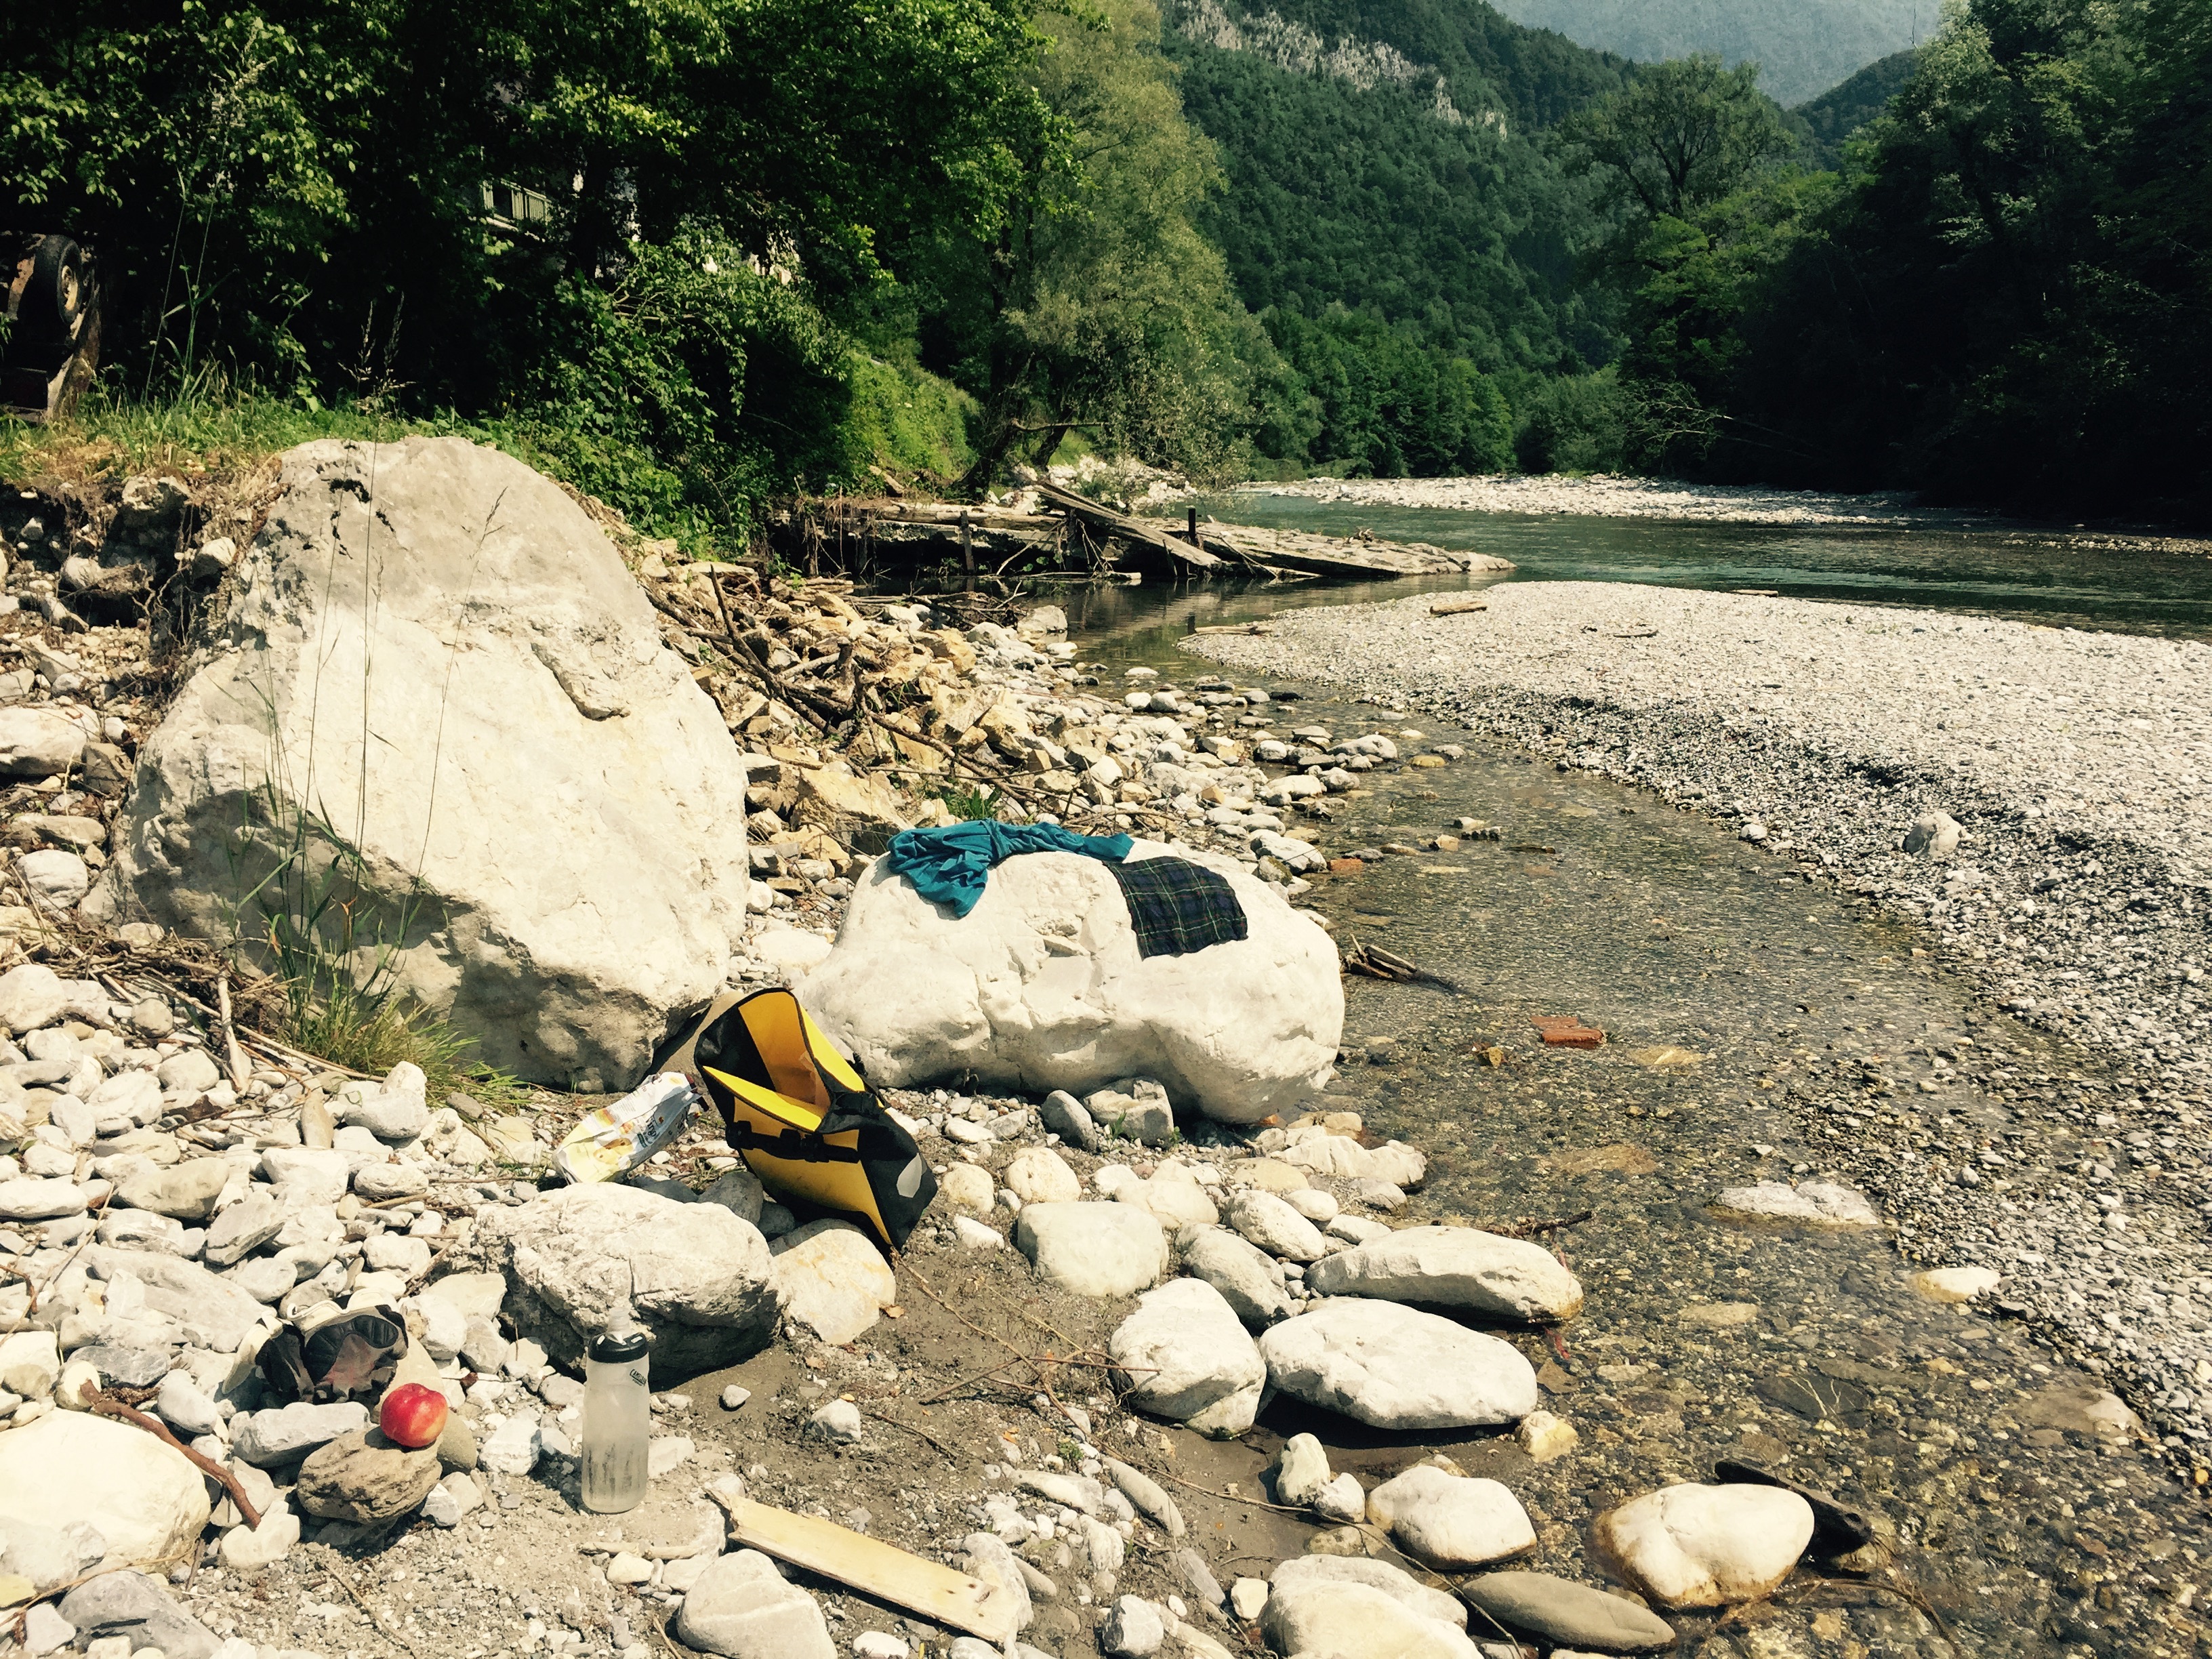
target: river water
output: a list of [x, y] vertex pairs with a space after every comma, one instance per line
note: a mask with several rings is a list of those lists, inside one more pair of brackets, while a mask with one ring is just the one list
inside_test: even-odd
[[1200, 507], [1231, 526], [1240, 523], [1350, 537], [1362, 528], [1385, 540], [1413, 541], [1509, 558], [1520, 568], [1509, 577], [1476, 577], [1472, 586], [1498, 580], [1622, 580], [1708, 589], [1768, 588], [1792, 598], [1923, 606], [2069, 626], [2201, 639], [2212, 638], [2212, 559], [2201, 553], [2137, 544], [2118, 551], [2102, 537], [2026, 528], [1942, 530], [1824, 526], [1779, 527], [1621, 518], [1480, 514], [1447, 509], [1375, 507], [1247, 491], [1201, 499]]
[[[1380, 945], [1451, 981], [1452, 989], [1348, 979], [1345, 1054], [1330, 1104], [1429, 1152], [1432, 1175], [1411, 1217], [1513, 1226], [1591, 1213], [1552, 1237], [1589, 1294], [1557, 1342], [1519, 1339], [1582, 1443], [1571, 1456], [1538, 1467], [1505, 1440], [1478, 1434], [1437, 1443], [1468, 1473], [1504, 1480], [1527, 1504], [1542, 1541], [1528, 1567], [1605, 1583], [1588, 1530], [1601, 1510], [1669, 1481], [1710, 1480], [1716, 1457], [1759, 1460], [1896, 1523], [1895, 1563], [1871, 1575], [1822, 1566], [1814, 1556], [1781, 1595], [1729, 1618], [1685, 1617], [1683, 1653], [1859, 1659], [1887, 1654], [2196, 1653], [2195, 1593], [2212, 1559], [2203, 1505], [2156, 1446], [2069, 1418], [2062, 1390], [2104, 1385], [2048, 1348], [2027, 1322], [1931, 1301], [1887, 1232], [1748, 1222], [1713, 1207], [1722, 1188], [1821, 1174], [1820, 1123], [1876, 1135], [1915, 1113], [1966, 1123], [2001, 1121], [2005, 1108], [1971, 1073], [2003, 1065], [2021, 1077], [2100, 1076], [2102, 1061], [2013, 1022], [1917, 951], [1916, 930], [1829, 886], [1785, 875], [1717, 824], [1621, 786], [1566, 773], [1420, 713], [1363, 706], [1324, 684], [1267, 681], [1297, 698], [1242, 716], [1247, 732], [1400, 732], [1408, 751], [1454, 741], [1467, 757], [1443, 769], [1377, 768], [1326, 823], [1295, 827], [1334, 855], [1372, 854], [1305, 896], [1344, 940]], [[1504, 553], [1530, 575], [1629, 576], [2025, 613], [2033, 586], [1972, 537], [1915, 552], [1921, 538], [1553, 520], [1463, 523], [1455, 544], [1432, 521], [1471, 514], [1358, 513], [1376, 533]], [[1078, 590], [1065, 596], [1079, 652], [1111, 690], [1139, 664], [1186, 690], [1217, 671], [1178, 647], [1192, 626], [1244, 621], [1290, 604], [1340, 604], [1468, 583], [1455, 578], [1352, 588]], [[2205, 601], [2139, 580], [2125, 600], [2105, 606], [2075, 576], [2043, 585], [2040, 619], [2109, 626], [2130, 605], [2172, 632], [2212, 626]], [[1261, 1433], [1318, 1432], [1337, 1467], [1376, 1480], [1412, 1461], [1403, 1441], [1279, 1404]], [[1595, 1052], [1545, 1048], [1532, 1019], [1571, 1014], [1607, 1034]], [[1337, 530], [1324, 505], [1286, 500], [1276, 522]], [[1495, 826], [1500, 838], [1424, 848], [1462, 817]], [[1901, 574], [1910, 556], [1934, 575], [1916, 586]]]

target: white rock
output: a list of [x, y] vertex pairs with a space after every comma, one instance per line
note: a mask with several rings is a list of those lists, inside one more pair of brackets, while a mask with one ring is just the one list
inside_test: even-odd
[[971, 1576], [996, 1587], [1012, 1612], [1012, 1623], [1017, 1631], [1026, 1628], [1033, 1618], [1034, 1607], [1026, 1578], [1020, 1570], [1022, 1564], [1004, 1541], [988, 1531], [969, 1534], [963, 1541], [966, 1570]]
[[320, 1404], [302, 1401], [236, 1417], [230, 1425], [234, 1455], [256, 1467], [268, 1468], [295, 1461], [323, 1444], [366, 1428], [370, 1421], [367, 1407], [351, 1401]]
[[1920, 815], [1907, 830], [1903, 848], [1906, 853], [1932, 859], [1947, 858], [1957, 849], [1962, 836], [1961, 827], [1947, 813], [1938, 810]]
[[24, 1330], [0, 1337], [0, 1389], [31, 1400], [42, 1400], [51, 1396], [60, 1375], [61, 1360], [56, 1333], [47, 1330]]
[[1455, 1628], [1464, 1628], [1468, 1617], [1466, 1607], [1453, 1594], [1425, 1584], [1401, 1568], [1384, 1561], [1364, 1557], [1307, 1555], [1285, 1560], [1274, 1568], [1269, 1577], [1274, 1589], [1289, 1591], [1322, 1583], [1355, 1583], [1379, 1590], [1422, 1617]]
[[907, 1642], [888, 1632], [872, 1631], [864, 1632], [854, 1639], [852, 1650], [856, 1659], [908, 1659], [911, 1650]]
[[77, 764], [87, 741], [86, 730], [58, 709], [46, 706], [19, 704], [0, 709], [0, 775], [40, 779], [67, 772]]
[[1136, 1178], [1133, 1174], [1113, 1191], [1114, 1200], [1144, 1209], [1167, 1228], [1178, 1230], [1187, 1226], [1212, 1227], [1219, 1219], [1218, 1209], [1206, 1190], [1181, 1164], [1164, 1164], [1150, 1180]]
[[[23, 963], [0, 975], [0, 1022], [18, 1036], [52, 1024], [66, 1013], [98, 1007], [103, 1011], [110, 998], [94, 981], [62, 980], [52, 969], [40, 963]], [[17, 711], [0, 709], [0, 715]]]
[[1249, 1242], [1269, 1255], [1302, 1263], [1317, 1261], [1329, 1251], [1328, 1243], [1315, 1226], [1282, 1197], [1257, 1188], [1243, 1190], [1231, 1200], [1224, 1217], [1227, 1223]]
[[466, 1339], [467, 1318], [453, 1303], [444, 1298], [425, 1295], [416, 1298], [416, 1306], [423, 1323], [420, 1342], [431, 1358], [441, 1364], [455, 1358]]
[[1126, 1595], [1115, 1600], [1098, 1631], [1101, 1649], [1113, 1659], [1149, 1659], [1158, 1651], [1166, 1639], [1166, 1630], [1159, 1613], [1146, 1601]]
[[1335, 1198], [1323, 1189], [1308, 1187], [1283, 1194], [1285, 1201], [1306, 1219], [1324, 1229], [1337, 1217], [1340, 1206]]
[[1769, 1182], [1723, 1191], [1716, 1201], [1721, 1208], [1747, 1214], [1838, 1226], [1877, 1225], [1881, 1217], [1862, 1194], [1835, 1182], [1809, 1182], [1795, 1188], [1781, 1182]]
[[196, 1384], [191, 1373], [181, 1369], [172, 1371], [161, 1380], [154, 1405], [155, 1413], [185, 1438], [216, 1432], [224, 1420], [217, 1406]]
[[1077, 1294], [1097, 1297], [1127, 1296], [1156, 1285], [1168, 1265], [1168, 1247], [1160, 1224], [1146, 1212], [1121, 1204], [1052, 1203], [1024, 1206], [1014, 1231], [1017, 1244], [1044, 1279]]
[[761, 1232], [719, 1204], [680, 1203], [623, 1183], [605, 1182], [563, 1188], [514, 1207], [481, 1215], [471, 1245], [475, 1260], [505, 1265], [509, 1279], [504, 1309], [516, 1320], [520, 1336], [539, 1342], [554, 1359], [570, 1365], [617, 1314], [627, 1312], [654, 1335], [653, 1364], [660, 1375], [688, 1375], [734, 1363], [758, 1350], [773, 1331], [778, 1310], [773, 1264]]
[[1339, 1252], [1315, 1263], [1307, 1275], [1310, 1288], [1325, 1296], [1350, 1295], [1468, 1308], [1483, 1314], [1527, 1321], [1559, 1322], [1572, 1317], [1582, 1308], [1583, 1292], [1577, 1279], [1542, 1246], [1466, 1227], [1429, 1226], [1394, 1231], [1384, 1238]]
[[1081, 1198], [1082, 1181], [1059, 1155], [1048, 1147], [1030, 1147], [1017, 1152], [1004, 1173], [1004, 1184], [1026, 1204], [1032, 1202], [1074, 1202]]
[[224, 1566], [234, 1569], [264, 1567], [282, 1559], [300, 1540], [302, 1528], [300, 1516], [291, 1511], [288, 1500], [279, 1499], [276, 1506], [264, 1513], [258, 1528], [235, 1525], [224, 1531], [219, 1552]]
[[[877, 1083], [907, 1087], [960, 1075], [1024, 1092], [1062, 1089], [1081, 1097], [1127, 1075], [1151, 1076], [1212, 1117], [1243, 1123], [1295, 1108], [1328, 1083], [1341, 1032], [1343, 1001], [1336, 949], [1325, 933], [1234, 861], [1200, 853], [1176, 853], [1224, 875], [1246, 913], [1251, 937], [1186, 955], [1139, 958], [1125, 898], [1112, 873], [1097, 860], [1068, 853], [1025, 855], [994, 868], [982, 898], [964, 920], [940, 912], [880, 860], [859, 884], [835, 951], [806, 980], [803, 996], [824, 1028], [854, 1048]], [[1158, 856], [1169, 849], [1141, 841], [1133, 857]]]
[[957, 1215], [953, 1219], [953, 1229], [957, 1241], [964, 1249], [974, 1250], [994, 1250], [1006, 1248], [1006, 1237], [996, 1230], [968, 1215]]
[[1665, 1608], [1719, 1607], [1764, 1597], [1786, 1577], [1811, 1540], [1815, 1518], [1806, 1499], [1778, 1488], [1755, 1485], [1705, 1486], [1684, 1484], [1662, 1488], [1601, 1515], [1594, 1524], [1593, 1540], [1634, 1589]]
[[1261, 1626], [1267, 1640], [1280, 1655], [1340, 1655], [1341, 1659], [1480, 1659], [1479, 1650], [1462, 1630], [1442, 1620], [1425, 1617], [1381, 1589], [1360, 1583], [1319, 1581], [1277, 1585], [1262, 1612]]
[[[478, 1038], [471, 1056], [534, 1080], [585, 1089], [626, 1088], [640, 1076], [674, 1015], [712, 998], [744, 927], [744, 765], [720, 714], [661, 635], [650, 605], [603, 533], [559, 487], [507, 456], [458, 438], [410, 437], [392, 445], [319, 441], [286, 453], [278, 495], [209, 624], [222, 648], [203, 658], [141, 752], [131, 817], [92, 905], [136, 909], [188, 936], [223, 938], [240, 884], [231, 833], [273, 783], [283, 815], [348, 801], [346, 831], [387, 897], [436, 915], [439, 927], [393, 957], [397, 988]], [[372, 559], [381, 577], [374, 586], [328, 577]], [[313, 781], [315, 800], [285, 793]]]
[[1240, 1577], [1232, 1583], [1229, 1592], [1231, 1610], [1240, 1622], [1249, 1623], [1257, 1619], [1265, 1606], [1270, 1592], [1270, 1587], [1265, 1580]]
[[204, 1478], [181, 1453], [135, 1426], [79, 1411], [57, 1411], [0, 1435], [0, 1501], [8, 1515], [62, 1532], [81, 1522], [95, 1529], [106, 1542], [109, 1560], [117, 1564], [166, 1562], [197, 1541], [211, 1513]]
[[1435, 1316], [1384, 1302], [1344, 1297], [1271, 1328], [1258, 1340], [1272, 1385], [1283, 1393], [1382, 1428], [1406, 1430], [1482, 1425], [1515, 1421], [1535, 1408], [1538, 1397], [1534, 1370], [1512, 1346]]
[[[91, 877], [84, 860], [77, 854], [58, 848], [48, 848], [18, 855], [15, 866], [28, 887], [56, 907], [64, 909], [74, 908], [89, 890]], [[0, 709], [0, 716], [17, 711]]]
[[1409, 1554], [1445, 1572], [1468, 1571], [1533, 1548], [1536, 1541], [1533, 1523], [1513, 1492], [1495, 1480], [1455, 1476], [1431, 1465], [1417, 1465], [1367, 1493], [1368, 1517], [1390, 1530], [1395, 1542]]
[[290, 1146], [271, 1146], [262, 1152], [261, 1172], [273, 1183], [288, 1211], [335, 1205], [345, 1194], [350, 1177], [350, 1164], [346, 1153], [334, 1150]]
[[88, 1206], [87, 1194], [72, 1181], [62, 1178], [18, 1177], [11, 1180], [0, 1180], [0, 1221], [34, 1221], [82, 1213]]
[[685, 1595], [676, 1620], [675, 1635], [689, 1647], [730, 1659], [837, 1659], [820, 1607], [806, 1591], [783, 1580], [774, 1561], [757, 1551], [742, 1550], [714, 1559]]
[[994, 1207], [996, 1186], [988, 1170], [971, 1163], [957, 1162], [950, 1165], [939, 1179], [939, 1201], [952, 1210], [964, 1210], [980, 1214], [988, 1213]]
[[1239, 1235], [1222, 1227], [1207, 1227], [1179, 1236], [1185, 1272], [1214, 1286], [1245, 1324], [1257, 1330], [1293, 1315], [1299, 1306], [1285, 1291], [1280, 1269], [1271, 1257]]
[[455, 1471], [446, 1475], [426, 1499], [422, 1510], [423, 1515], [439, 1527], [452, 1528], [483, 1503], [483, 1492], [472, 1478], [465, 1472]]
[[1298, 1433], [1286, 1440], [1279, 1454], [1273, 1485], [1277, 1501], [1284, 1505], [1300, 1506], [1311, 1504], [1333, 1479], [1326, 1452], [1316, 1437], [1310, 1433]]
[[776, 1240], [773, 1248], [774, 1283], [786, 1320], [799, 1325], [821, 1341], [836, 1346], [849, 1342], [878, 1322], [882, 1307], [896, 1303], [896, 1277], [873, 1243], [851, 1223], [831, 1219], [810, 1223]]
[[276, 1236], [288, 1218], [287, 1206], [274, 1191], [258, 1188], [242, 1201], [221, 1211], [210, 1222], [203, 1250], [204, 1258], [210, 1267], [223, 1267], [240, 1261]]
[[811, 1415], [804, 1432], [804, 1437], [823, 1439], [841, 1444], [856, 1444], [862, 1439], [864, 1433], [863, 1418], [858, 1406], [850, 1401], [840, 1399], [829, 1401]]
[[478, 1461], [481, 1467], [494, 1472], [516, 1475], [529, 1474], [544, 1452], [542, 1425], [528, 1417], [509, 1417], [479, 1443]]
[[1267, 1380], [1267, 1368], [1232, 1308], [1218, 1291], [1200, 1279], [1177, 1279], [1140, 1297], [1137, 1310], [1115, 1330], [1109, 1340], [1109, 1354], [1116, 1364], [1128, 1368], [1127, 1405], [1218, 1438], [1235, 1438], [1251, 1428]]

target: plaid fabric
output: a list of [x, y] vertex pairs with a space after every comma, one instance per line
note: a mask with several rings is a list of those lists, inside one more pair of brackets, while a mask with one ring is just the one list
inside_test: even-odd
[[1192, 953], [1218, 943], [1243, 940], [1249, 937], [1249, 921], [1228, 881], [1223, 876], [1183, 859], [1161, 857], [1109, 864], [1127, 903], [1142, 957]]

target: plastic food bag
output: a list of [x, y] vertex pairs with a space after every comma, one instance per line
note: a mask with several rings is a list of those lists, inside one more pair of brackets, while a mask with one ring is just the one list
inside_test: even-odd
[[688, 1079], [679, 1073], [665, 1073], [650, 1077], [629, 1095], [585, 1115], [553, 1152], [553, 1164], [569, 1183], [600, 1182], [623, 1175], [641, 1164], [676, 1138], [697, 1105], [699, 1097]]

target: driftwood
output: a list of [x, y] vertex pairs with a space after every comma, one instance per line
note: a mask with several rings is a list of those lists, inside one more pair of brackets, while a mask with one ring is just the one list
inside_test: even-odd
[[1344, 949], [1341, 957], [1347, 971], [1387, 981], [1426, 984], [1455, 993], [1462, 988], [1455, 982], [1422, 969], [1417, 963], [1388, 951], [1355, 939]]

